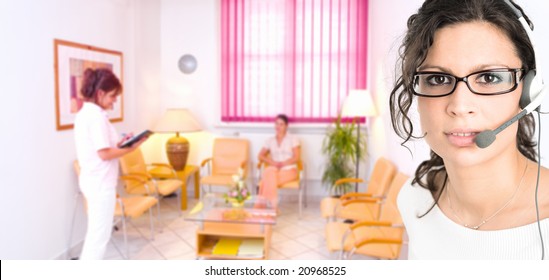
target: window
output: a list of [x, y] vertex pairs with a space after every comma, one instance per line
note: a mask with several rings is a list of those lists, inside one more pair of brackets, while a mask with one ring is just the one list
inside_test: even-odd
[[367, 19], [367, 0], [222, 0], [221, 15], [222, 53], [222, 121], [229, 122], [254, 122], [271, 121], [274, 116], [280, 113], [286, 113], [294, 122], [330, 122], [337, 116], [340, 106], [350, 89], [366, 89]]

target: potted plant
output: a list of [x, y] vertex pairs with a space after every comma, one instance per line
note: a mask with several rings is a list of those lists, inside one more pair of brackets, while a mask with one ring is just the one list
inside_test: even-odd
[[[340, 196], [348, 192], [354, 186], [349, 183], [340, 184], [334, 187], [335, 181], [344, 178], [356, 177], [356, 161], [362, 159], [366, 153], [366, 141], [363, 133], [360, 136], [360, 142], [356, 133], [357, 126], [355, 120], [351, 122], [342, 122], [340, 114], [334, 124], [328, 131], [323, 141], [322, 147], [322, 151], [326, 158], [325, 168], [322, 177], [322, 183], [329, 188], [331, 195]], [[357, 151], [357, 141], [360, 146]]]

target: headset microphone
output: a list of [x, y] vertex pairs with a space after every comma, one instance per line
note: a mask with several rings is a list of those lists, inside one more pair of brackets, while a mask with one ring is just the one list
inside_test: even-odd
[[[475, 144], [480, 148], [486, 148], [494, 142], [497, 134], [513, 123], [535, 110], [538, 110], [544, 97], [549, 89], [545, 87], [541, 76], [542, 72], [540, 70], [540, 63], [538, 63], [536, 70], [530, 70], [523, 79], [523, 88], [520, 100], [520, 107], [523, 108], [520, 113], [493, 130], [487, 130], [480, 133], [474, 139]], [[517, 16], [519, 21], [522, 25], [527, 34], [534, 49], [535, 59], [539, 62], [539, 53], [536, 52], [536, 46], [533, 39], [532, 32], [521, 11], [515, 8], [509, 0], [504, 0], [514, 12]]]
[[510, 125], [521, 118], [529, 113], [524, 108], [520, 113], [494, 130], [487, 130], [480, 133], [476, 136], [474, 140], [476, 144], [479, 148], [485, 148], [492, 144], [495, 140], [497, 134]]

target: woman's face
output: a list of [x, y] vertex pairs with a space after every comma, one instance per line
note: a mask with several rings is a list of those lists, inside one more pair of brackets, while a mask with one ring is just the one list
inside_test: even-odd
[[105, 92], [100, 90], [98, 93], [97, 103], [102, 109], [107, 110], [113, 109], [113, 105], [117, 100], [117, 98], [119, 94], [116, 89], [106, 93]]
[[275, 123], [275, 130], [277, 135], [285, 135], [285, 134], [287, 130], [287, 125], [282, 119], [278, 118], [276, 118]]
[[[445, 162], [451, 161], [460, 165], [474, 165], [511, 149], [516, 149], [517, 122], [498, 134], [494, 143], [487, 148], [480, 150], [473, 141], [477, 134], [485, 130], [493, 130], [514, 116], [519, 112], [519, 101], [522, 88], [522, 83], [513, 91], [505, 94], [486, 96], [472, 93], [464, 82], [457, 82], [455, 91], [448, 96], [432, 98], [426, 97], [418, 97], [418, 107], [422, 129], [426, 136], [426, 140], [433, 151], [443, 158]], [[424, 62], [417, 70], [422, 71], [431, 71], [447, 73], [459, 77], [463, 77], [478, 71], [500, 68], [521, 68], [522, 63], [516, 52], [513, 44], [505, 34], [489, 23], [477, 21], [452, 25], [439, 29], [435, 34], [433, 43]]]

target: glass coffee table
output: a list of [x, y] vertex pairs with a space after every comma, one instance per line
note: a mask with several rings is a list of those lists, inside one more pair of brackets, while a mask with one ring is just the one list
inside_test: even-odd
[[198, 228], [196, 234], [196, 250], [197, 258], [208, 259], [267, 259], [269, 251], [271, 235], [272, 235], [272, 225], [276, 224], [276, 211], [271, 205], [270, 201], [260, 196], [253, 196], [249, 199], [241, 206], [235, 207], [230, 202], [226, 202], [222, 195], [210, 193], [205, 195], [186, 218], [184, 220], [198, 222]]

